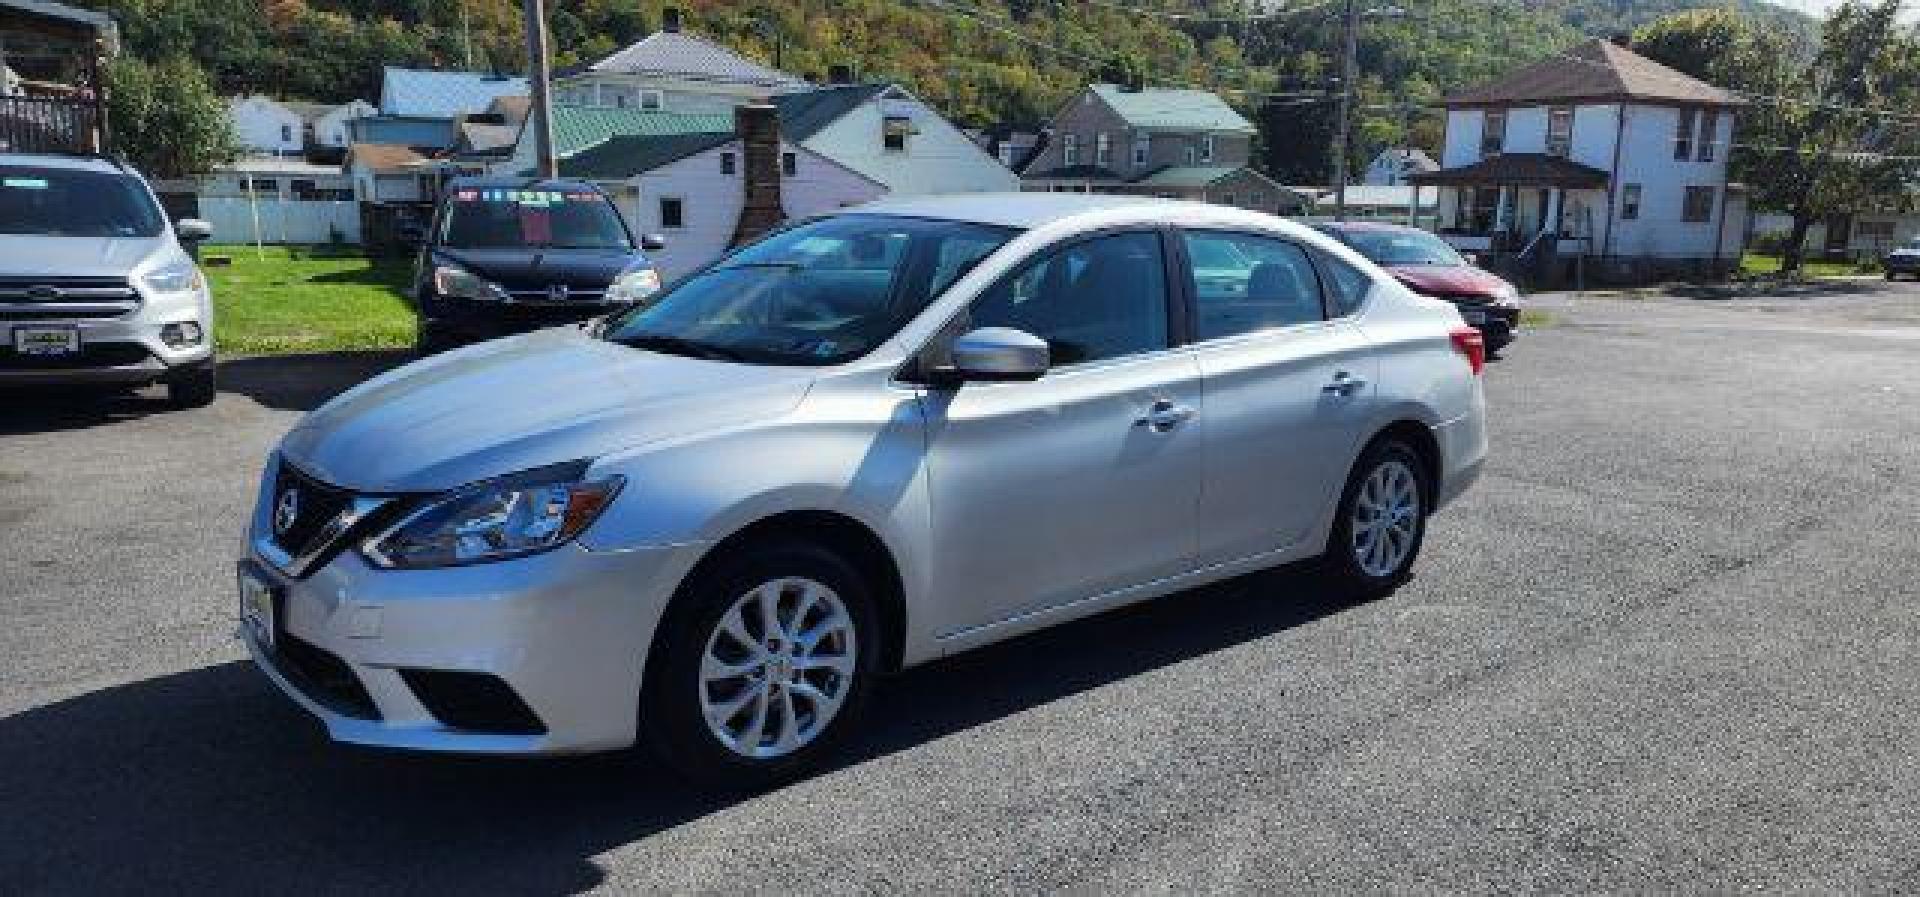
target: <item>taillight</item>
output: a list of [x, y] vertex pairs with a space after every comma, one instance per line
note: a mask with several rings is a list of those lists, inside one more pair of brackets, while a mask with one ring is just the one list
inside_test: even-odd
[[1450, 331], [1450, 337], [1456, 351], [1465, 356], [1474, 375], [1480, 375], [1485, 367], [1486, 355], [1484, 337], [1478, 329], [1463, 325]]

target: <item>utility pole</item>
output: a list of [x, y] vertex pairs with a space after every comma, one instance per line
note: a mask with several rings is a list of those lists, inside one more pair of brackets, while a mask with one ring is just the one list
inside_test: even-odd
[[535, 173], [538, 178], [549, 179], [558, 177], [557, 161], [554, 154], [547, 52], [547, 35], [543, 0], [523, 0], [524, 26], [527, 44], [528, 74], [530, 89], [530, 123], [534, 130], [536, 162]]
[[1354, 81], [1357, 77], [1357, 43], [1360, 12], [1356, 0], [1345, 0], [1343, 19], [1343, 48], [1340, 70], [1340, 94], [1338, 100], [1337, 129], [1335, 146], [1336, 220], [1345, 222], [1347, 214], [1347, 190], [1349, 178], [1350, 136]]

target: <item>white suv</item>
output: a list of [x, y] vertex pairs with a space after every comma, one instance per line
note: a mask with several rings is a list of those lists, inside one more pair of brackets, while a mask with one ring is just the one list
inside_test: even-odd
[[181, 243], [204, 240], [212, 233], [208, 223], [187, 218], [170, 227], [144, 178], [119, 162], [96, 156], [0, 154], [0, 386], [80, 383], [136, 385], [165, 382], [171, 403], [182, 408], [212, 403], [216, 393], [211, 298], [201, 272]]
[[681, 280], [653, 301], [595, 327], [554, 329], [467, 347], [378, 376], [314, 411], [285, 437], [266, 469], [240, 574], [242, 634], [260, 666], [341, 741], [400, 748], [506, 754], [583, 752], [646, 742], [689, 771], [737, 786], [802, 770], [845, 731], [875, 676], [1109, 608], [1286, 562], [1318, 557], [1339, 589], [1373, 595], [1401, 584], [1418, 554], [1429, 515], [1472, 484], [1486, 455], [1480, 336], [1450, 304], [1416, 295], [1336, 241], [1278, 218], [1218, 206], [1113, 197], [1023, 194], [901, 200], [795, 223]]

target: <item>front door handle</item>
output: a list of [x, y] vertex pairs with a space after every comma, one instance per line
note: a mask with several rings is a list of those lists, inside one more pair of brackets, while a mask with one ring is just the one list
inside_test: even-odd
[[1155, 432], [1165, 432], [1174, 428], [1194, 416], [1195, 411], [1191, 406], [1180, 405], [1168, 400], [1156, 400], [1149, 410], [1136, 419], [1135, 426], [1144, 426]]
[[1322, 387], [1322, 393], [1346, 397], [1353, 395], [1367, 386], [1367, 381], [1363, 378], [1342, 371], [1336, 373], [1331, 381]]

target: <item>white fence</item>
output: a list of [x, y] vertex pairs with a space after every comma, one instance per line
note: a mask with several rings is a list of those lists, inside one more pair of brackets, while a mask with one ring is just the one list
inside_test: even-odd
[[213, 224], [215, 242], [239, 244], [256, 242], [256, 225], [258, 242], [274, 244], [325, 244], [338, 239], [350, 244], [361, 243], [360, 207], [357, 202], [294, 200], [261, 195], [256, 202], [244, 197], [201, 197], [199, 201], [200, 217]]

